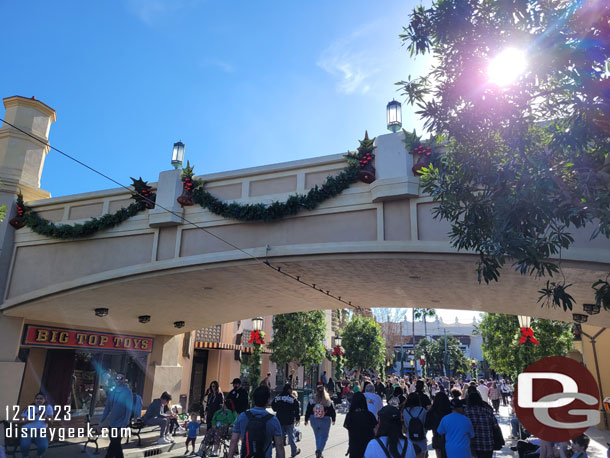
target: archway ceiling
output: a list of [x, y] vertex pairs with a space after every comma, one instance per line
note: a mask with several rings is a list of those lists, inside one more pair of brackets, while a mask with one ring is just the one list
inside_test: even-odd
[[[261, 264], [247, 262], [175, 269], [92, 285], [32, 301], [7, 310], [5, 314], [35, 321], [75, 325], [125, 332], [169, 335], [240, 319], [304, 310], [339, 308], [341, 304], [325, 295], [286, 277]], [[487, 285], [477, 283], [474, 256], [464, 255], [390, 254], [382, 255], [353, 255], [284, 258], [272, 264], [302, 279], [362, 307], [424, 307], [517, 314], [571, 321], [571, 312], [541, 307], [537, 302], [539, 290], [548, 280], [519, 275], [508, 268], [503, 271], [500, 282]], [[592, 282], [608, 274], [600, 265], [564, 263], [565, 274], [572, 285], [571, 292], [577, 302], [573, 312], [582, 313], [582, 303], [593, 301]], [[610, 327], [610, 312], [589, 317], [589, 325]], [[97, 307], [109, 307], [109, 317], [97, 318], [92, 311]], [[138, 315], [151, 315], [150, 324], [140, 324], [137, 320]], [[186, 327], [180, 330], [173, 327], [173, 321], [186, 321]]]

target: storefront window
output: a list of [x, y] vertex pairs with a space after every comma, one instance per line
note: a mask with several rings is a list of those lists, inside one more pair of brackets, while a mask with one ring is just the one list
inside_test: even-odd
[[[123, 352], [95, 352], [76, 350], [54, 350], [49, 352], [47, 360], [47, 374], [45, 378], [45, 384], [50, 393], [58, 393], [52, 398], [57, 399], [56, 404], [63, 404], [63, 398], [71, 405], [73, 416], [83, 416], [89, 414], [98, 416], [102, 414], [109, 395], [116, 387], [116, 374], [121, 373], [126, 375], [130, 388], [141, 396], [145, 377], [147, 356], [143, 355], [133, 355]], [[60, 378], [53, 375], [59, 372], [69, 376]]]
[[94, 398], [94, 393], [96, 381], [96, 373], [94, 363], [94, 354], [90, 352], [84, 352], [76, 351], [73, 374], [71, 380], [70, 399], [70, 403], [72, 410], [72, 415], [76, 416], [89, 414], [91, 405]]

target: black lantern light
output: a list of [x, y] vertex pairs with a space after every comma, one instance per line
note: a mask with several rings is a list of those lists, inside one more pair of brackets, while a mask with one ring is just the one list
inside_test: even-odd
[[598, 304], [594, 304], [588, 303], [590, 304], [583, 304], [583, 308], [586, 313], [590, 315], [594, 315], [600, 313], [600, 305]]
[[139, 322], [144, 324], [150, 322], [151, 316], [149, 315], [141, 315], [143, 316], [139, 316], [138, 319]]
[[335, 337], [335, 345], [339, 347], [341, 347], [342, 341], [342, 339], [338, 331]]
[[179, 329], [184, 327], [185, 326], [185, 322], [183, 321], [178, 321], [174, 322], [174, 327]]
[[185, 145], [180, 141], [174, 144], [172, 154], [172, 158], [171, 163], [174, 168], [177, 169], [182, 167], [185, 153]]
[[401, 106], [400, 102], [393, 100], [388, 103], [386, 108], [387, 120], [387, 129], [394, 133], [398, 131], [402, 128], [402, 117]]
[[95, 315], [98, 317], [103, 317], [107, 316], [109, 311], [108, 308], [96, 308], [95, 311]]
[[587, 322], [588, 318], [588, 316], [583, 314], [574, 313], [573, 316], [573, 321], [580, 324], [580, 323], [584, 323]]

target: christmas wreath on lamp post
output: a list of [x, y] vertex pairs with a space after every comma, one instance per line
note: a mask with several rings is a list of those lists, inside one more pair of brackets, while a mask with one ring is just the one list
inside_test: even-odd
[[252, 319], [252, 325], [253, 329], [250, 334], [248, 342], [253, 345], [253, 349], [251, 359], [249, 381], [251, 389], [251, 395], [255, 388], [259, 386], [261, 375], [261, 361], [262, 347], [264, 343], [263, 321], [263, 317], [257, 317]]
[[344, 352], [341, 346], [341, 336], [337, 333], [335, 337], [335, 345], [333, 348], [332, 355], [336, 360], [335, 376], [338, 381], [343, 377], [343, 360]]

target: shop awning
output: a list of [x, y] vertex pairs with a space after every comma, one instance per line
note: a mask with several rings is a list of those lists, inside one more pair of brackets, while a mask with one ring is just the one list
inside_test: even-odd
[[[207, 349], [230, 350], [240, 350], [244, 353], [252, 353], [253, 347], [247, 347], [240, 345], [223, 343], [221, 342], [208, 342], [196, 341], [194, 345], [194, 349]], [[273, 353], [265, 347], [263, 347], [263, 353], [270, 354]]]

